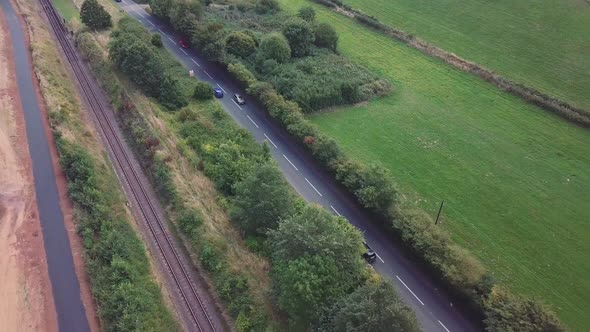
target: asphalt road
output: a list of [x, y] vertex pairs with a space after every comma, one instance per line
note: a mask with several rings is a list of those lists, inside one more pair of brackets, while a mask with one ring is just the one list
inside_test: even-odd
[[32, 162], [36, 200], [43, 236], [45, 252], [47, 257], [48, 271], [53, 293], [53, 300], [56, 308], [59, 331], [89, 331], [89, 326], [80, 295], [80, 287], [75, 273], [73, 258], [64, 222], [64, 218], [59, 202], [59, 196], [46, 133], [35, 90], [29, 57], [29, 52], [19, 20], [9, 0], [0, 0], [0, 6], [4, 11], [13, 45], [17, 84], [25, 120], [25, 124], [29, 150]]
[[[182, 49], [179, 45], [177, 34], [138, 5], [129, 0], [123, 0], [119, 5], [129, 14], [150, 30], [161, 34], [165, 46], [188, 70], [193, 70], [196, 77], [224, 90], [225, 96], [219, 100], [225, 111], [242, 127], [248, 130], [258, 142], [268, 142], [272, 154], [287, 180], [306, 201], [319, 204], [335, 214], [343, 216], [364, 233], [366, 241], [378, 253], [378, 258], [373, 267], [379, 273], [390, 278], [401, 296], [414, 311], [423, 330], [428, 331], [473, 331], [482, 330], [481, 325], [452, 305], [450, 298], [437, 288], [431, 277], [420, 267], [406, 258], [404, 250], [393, 242], [391, 238], [377, 225], [371, 222], [369, 215], [315, 162], [286, 132], [281, 126], [269, 118], [261, 105], [241, 91], [238, 84], [222, 69], [206, 60], [194, 51]], [[230, 98], [235, 92], [245, 96], [246, 104], [239, 106]]]

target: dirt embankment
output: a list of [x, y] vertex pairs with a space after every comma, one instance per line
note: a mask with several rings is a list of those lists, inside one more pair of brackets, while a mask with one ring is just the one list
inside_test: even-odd
[[57, 320], [49, 278], [43, 241], [35, 200], [31, 162], [29, 156], [23, 117], [16, 83], [14, 63], [12, 57], [11, 40], [4, 15], [0, 9], [0, 314], [1, 330], [10, 331], [57, 331]]

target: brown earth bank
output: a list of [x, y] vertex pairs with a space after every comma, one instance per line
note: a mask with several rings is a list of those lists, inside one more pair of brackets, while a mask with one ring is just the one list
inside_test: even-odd
[[[81, 297], [91, 331], [100, 331], [100, 324], [90, 286], [90, 279], [85, 269], [82, 242], [76, 231], [76, 225], [74, 221], [74, 212], [73, 205], [67, 194], [67, 180], [59, 164], [59, 157], [53, 136], [49, 125], [47, 107], [59, 107], [59, 97], [54, 96], [50, 88], [46, 86], [43, 90], [39, 85], [44, 79], [37, 67], [42, 64], [35, 63], [29, 58], [31, 65], [36, 76], [32, 78], [36, 89], [35, 93], [43, 119], [45, 132], [51, 153], [55, 179], [57, 184], [60, 203], [60, 207], [62, 211], [74, 262], [75, 271], [80, 285]], [[17, 13], [31, 52], [35, 52], [36, 48], [53, 47], [53, 51], [61, 55], [57, 49], [57, 42], [49, 30], [49, 24], [38, 1], [22, 0], [12, 0], [13, 7]], [[59, 58], [55, 58], [51, 66], [59, 66], [65, 72], [63, 64]], [[38, 237], [42, 238], [40, 227]], [[72, 81], [70, 77], [63, 78]], [[40, 59], [41, 54], [35, 58]], [[48, 62], [52, 59], [44, 59]]]
[[32, 171], [24, 124], [24, 117], [16, 84], [15, 71], [10, 36], [4, 13], [0, 9], [0, 315], [1, 329], [8, 331], [57, 331], [58, 327], [52, 292], [48, 274], [46, 258], [40, 224], [36, 205]]

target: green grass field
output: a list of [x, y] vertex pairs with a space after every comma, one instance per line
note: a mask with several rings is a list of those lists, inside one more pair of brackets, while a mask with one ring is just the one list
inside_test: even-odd
[[[319, 20], [331, 22], [340, 34], [340, 52], [393, 82], [395, 89], [391, 96], [362, 105], [316, 115], [312, 119], [325, 133], [336, 139], [349, 154], [365, 162], [376, 162], [388, 167], [407, 198], [408, 204], [416, 204], [434, 215], [442, 198], [446, 201], [443, 224], [457, 241], [477, 254], [498, 279], [519, 292], [538, 297], [549, 303], [572, 329], [582, 330], [590, 324], [590, 316], [584, 314], [590, 305], [590, 261], [588, 257], [590, 248], [590, 132], [575, 126], [545, 111], [527, 104], [474, 77], [370, 30], [351, 20], [315, 5]], [[292, 11], [311, 3], [305, 0], [281, 0], [282, 6]]]
[[78, 19], [79, 13], [77, 9], [74, 5], [72, 1], [73, 0], [52, 0], [52, 2], [58, 11], [60, 15], [69, 21], [73, 19], [74, 18]]
[[509, 78], [536, 88], [546, 93], [563, 99], [574, 105], [590, 110], [590, 33], [590, 2], [582, 0], [443, 0], [434, 1], [414, 0], [343, 0], [348, 4], [378, 18], [382, 22], [402, 29], [462, 57], [485, 66]]

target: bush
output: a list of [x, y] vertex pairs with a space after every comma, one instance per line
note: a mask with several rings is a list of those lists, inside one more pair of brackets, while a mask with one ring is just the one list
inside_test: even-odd
[[80, 17], [82, 22], [91, 29], [96, 30], [100, 30], [110, 28], [112, 25], [111, 17], [109, 13], [99, 4], [97, 0], [85, 0], [82, 4], [80, 11]]
[[321, 23], [316, 26], [314, 30], [315, 36], [315, 44], [319, 47], [327, 48], [336, 53], [338, 39], [338, 35], [334, 28], [328, 23]]
[[312, 47], [315, 37], [311, 25], [307, 22], [299, 18], [293, 17], [286, 22], [282, 30], [283, 35], [284, 35], [289, 43], [293, 57], [301, 57], [309, 55], [311, 53]]
[[239, 32], [233, 32], [229, 34], [225, 41], [226, 45], [226, 49], [228, 53], [236, 55], [245, 58], [252, 54], [256, 49], [256, 42], [254, 38], [250, 35], [246, 33], [237, 31]]
[[315, 11], [312, 7], [308, 6], [299, 9], [298, 13], [298, 17], [308, 22], [309, 23], [313, 23], [315, 20], [316, 15]]
[[267, 36], [262, 40], [258, 54], [263, 61], [268, 60], [273, 60], [279, 63], [283, 63], [290, 59], [291, 55], [291, 49], [288, 42], [282, 34], [274, 33]]
[[213, 96], [213, 90], [211, 86], [207, 83], [199, 80], [195, 86], [193, 96], [194, 98], [200, 100], [204, 100], [211, 99]]
[[243, 64], [239, 63], [230, 63], [227, 69], [230, 74], [237, 80], [246, 87], [248, 87], [256, 82], [256, 78]]
[[511, 331], [515, 331], [532, 332], [536, 331], [553, 332], [565, 331], [565, 328], [554, 314], [540, 303], [530, 300], [519, 298], [504, 289], [496, 286], [489, 295], [485, 303], [485, 317], [486, 330], [490, 332]]
[[163, 44], [162, 39], [160, 34], [156, 33], [153, 33], [151, 39], [151, 44], [158, 48], [164, 47], [163, 46]]

